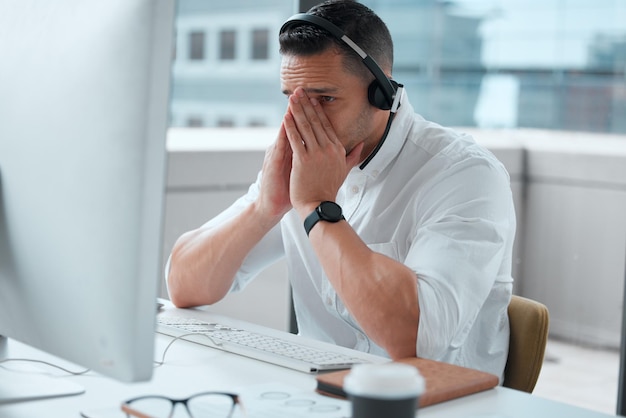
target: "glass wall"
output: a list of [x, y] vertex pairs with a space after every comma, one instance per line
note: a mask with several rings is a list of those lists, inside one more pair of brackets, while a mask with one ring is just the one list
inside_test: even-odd
[[179, 127], [236, 127], [279, 126], [287, 103], [280, 89], [279, 77], [280, 61], [277, 38], [278, 31], [284, 20], [293, 14], [294, 2], [285, 0], [232, 0], [225, 2], [198, 0], [178, 0], [176, 55], [174, 66], [171, 114], [171, 125]]
[[[619, 0], [462, 0], [448, 1], [426, 0], [362, 0], [385, 20], [395, 41], [394, 78], [405, 85], [416, 110], [427, 118], [446, 125], [494, 128], [529, 128], [626, 133], [626, 2]], [[171, 125], [212, 127], [279, 126], [286, 102], [280, 92], [279, 75], [280, 59], [276, 37], [282, 22], [294, 12], [294, 2], [284, 0], [232, 0], [228, 2], [197, 0], [180, 0], [177, 25], [177, 53], [175, 65]]]
[[388, 24], [395, 40], [396, 65], [394, 75], [408, 84], [417, 110], [426, 117], [446, 124], [495, 128], [512, 128], [516, 127], [626, 133], [626, 1], [563, 0], [532, 1], [520, 0], [461, 0], [441, 2], [432, 0], [415, 1], [363, 0], [379, 13]]

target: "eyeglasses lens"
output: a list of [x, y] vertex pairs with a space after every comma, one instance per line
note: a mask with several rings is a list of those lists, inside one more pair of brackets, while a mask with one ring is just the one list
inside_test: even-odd
[[188, 408], [192, 418], [226, 418], [230, 417], [234, 407], [234, 402], [232, 398], [226, 395], [218, 394], [202, 394], [191, 398], [188, 402]]
[[[156, 397], [149, 397], [147, 398], [139, 399], [132, 402], [130, 405], [133, 409], [147, 416], [155, 418], [170, 418], [173, 406], [169, 399]], [[187, 415], [185, 411], [180, 411], [183, 413], [172, 415], [183, 417]]]

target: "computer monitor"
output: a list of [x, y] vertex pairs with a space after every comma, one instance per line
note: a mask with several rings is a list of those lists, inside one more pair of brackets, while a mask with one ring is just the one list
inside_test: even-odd
[[156, 301], [161, 265], [161, 234], [166, 165], [166, 142], [175, 8], [173, 0], [24, 0], [0, 2], [0, 334], [124, 382], [150, 380], [153, 368]]

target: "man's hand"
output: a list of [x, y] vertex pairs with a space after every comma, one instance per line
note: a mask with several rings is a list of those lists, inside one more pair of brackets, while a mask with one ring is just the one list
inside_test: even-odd
[[287, 212], [291, 209], [291, 204], [289, 192], [289, 188], [292, 158], [292, 154], [285, 130], [284, 124], [282, 124], [275, 142], [266, 152], [262, 172], [263, 172], [260, 193], [258, 201], [259, 209], [262, 213], [267, 215], [269, 220], [279, 220]]
[[345, 147], [338, 138], [321, 105], [316, 99], [308, 97], [304, 90], [299, 86], [289, 98], [289, 109], [284, 118], [283, 124], [293, 154], [289, 189], [291, 203], [301, 216], [305, 216], [321, 202], [326, 200], [335, 201], [339, 189], [345, 180], [349, 171], [359, 162], [361, 152], [363, 148], [363, 143], [358, 144], [347, 156]]

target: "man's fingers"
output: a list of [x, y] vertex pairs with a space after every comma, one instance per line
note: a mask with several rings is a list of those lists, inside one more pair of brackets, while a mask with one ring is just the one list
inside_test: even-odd
[[[317, 137], [313, 127], [306, 113], [305, 108], [309, 99], [306, 96], [303, 89], [299, 88], [290, 96], [290, 104], [289, 109], [294, 122], [294, 126], [297, 130], [300, 138], [307, 148], [310, 148], [317, 145]], [[307, 106], [311, 107], [310, 102]]]
[[332, 126], [328, 120], [321, 105], [317, 99], [308, 97], [303, 88], [299, 87], [295, 91], [290, 97], [290, 108], [297, 127], [303, 140], [308, 147], [317, 145], [324, 146], [330, 142], [335, 144], [337, 141]]
[[320, 135], [324, 135], [327, 140], [335, 144], [340, 142], [336, 136], [334, 129], [327, 116], [323, 108], [319, 102], [316, 98], [311, 98], [310, 101], [312, 110], [315, 112], [316, 117], [319, 122], [319, 126], [321, 130]]
[[286, 137], [291, 147], [291, 150], [295, 152], [306, 149], [306, 145], [296, 125], [293, 114], [289, 110], [285, 115], [283, 120], [283, 124], [285, 131]]

